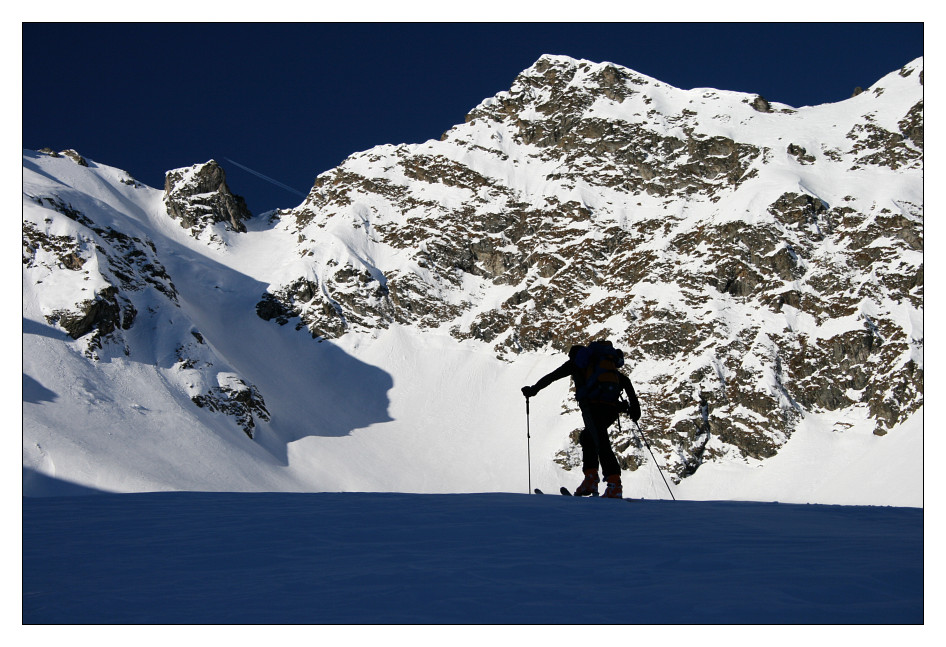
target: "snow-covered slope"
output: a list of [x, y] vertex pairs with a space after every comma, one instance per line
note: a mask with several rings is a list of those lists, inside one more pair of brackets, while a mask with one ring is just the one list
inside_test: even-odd
[[[550, 489], [576, 480], [572, 432], [581, 424], [562, 382], [532, 400], [529, 442], [521, 388], [558, 366], [568, 345], [606, 334], [628, 351], [630, 372], [646, 410], [642, 425], [679, 497], [922, 505], [922, 58], [846, 102], [795, 110], [746, 95], [715, 90], [679, 90], [615, 65], [544, 56], [505, 92], [485, 101], [439, 141], [371, 149], [320, 176], [297, 209], [248, 218], [215, 161], [169, 172], [165, 191], [144, 186], [122, 171], [70, 154], [24, 152], [24, 491], [50, 491], [47, 476], [104, 490], [370, 490], [423, 492], [526, 491], [528, 483]], [[625, 469], [625, 491], [633, 496], [668, 497], [654, 461], [626, 426], [615, 438]]]
[[[241, 240], [219, 231], [225, 246], [207, 245], [167, 218], [159, 190], [116, 183], [122, 172], [91, 162], [84, 168], [68, 159], [25, 153], [24, 212], [26, 227], [44, 227], [44, 237], [24, 272], [24, 467], [43, 474], [105, 490], [199, 489], [204, 490], [400, 490], [426, 492], [524, 490], [528, 479], [524, 412], [517, 388], [559, 362], [553, 357], [512, 366], [500, 362], [479, 344], [404, 328], [391, 328], [379, 336], [318, 343], [309, 334], [273, 325], [257, 316], [255, 303], [284, 268], [271, 260], [289, 245], [289, 236], [278, 230], [251, 231]], [[88, 332], [75, 341], [46, 318], [73, 305], [71, 299], [121, 281], [116, 274], [130, 278], [119, 294], [137, 314], [126, 330], [118, 323], [99, 347]], [[149, 256], [151, 271], [131, 272], [111, 243], [119, 226], [137, 258], [153, 247], [160, 250], [160, 264]], [[37, 200], [55, 194], [74, 211], [95, 214], [95, 225], [86, 225]], [[548, 457], [562, 440], [551, 434], [537, 434], [532, 448]], [[256, 411], [223, 391], [261, 393], [266, 402]], [[89, 257], [79, 269], [64, 271], [59, 257], [67, 252]], [[554, 481], [555, 464], [536, 460], [535, 477]], [[196, 406], [192, 398], [217, 395], [216, 408]], [[536, 412], [532, 422], [539, 429], [558, 416]], [[147, 282], [157, 271], [174, 279]]]
[[[776, 504], [751, 502], [617, 501], [501, 494], [427, 495], [392, 493], [253, 494], [170, 492], [24, 500], [22, 621], [27, 624], [211, 624], [214, 638], [221, 636], [219, 624], [237, 624], [241, 638], [252, 624], [266, 624], [259, 640], [272, 639], [272, 624], [382, 625], [388, 639], [391, 624], [521, 625], [534, 641], [538, 624], [633, 625], [636, 638], [652, 624], [721, 625], [719, 638], [731, 644], [738, 629], [730, 626], [780, 624], [840, 625], [845, 637], [858, 639], [856, 623], [876, 642], [877, 624], [915, 624], [932, 621], [935, 611], [924, 615], [923, 511], [917, 509]], [[498, 640], [509, 643], [509, 626], [502, 626]], [[774, 637], [774, 645], [793, 644], [794, 638]], [[549, 644], [565, 644], [561, 636], [549, 636]], [[455, 627], [443, 638], [456, 642]], [[654, 626], [656, 641], [667, 629]], [[897, 637], [911, 630], [896, 625]]]

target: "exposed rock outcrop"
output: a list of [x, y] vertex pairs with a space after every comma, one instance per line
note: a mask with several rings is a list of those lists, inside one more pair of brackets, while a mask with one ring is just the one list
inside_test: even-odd
[[238, 232], [246, 232], [245, 221], [253, 217], [242, 197], [231, 192], [227, 184], [224, 170], [214, 159], [205, 163], [186, 168], [177, 169], [167, 172], [165, 179], [165, 194], [164, 199], [170, 216], [179, 221], [183, 228], [190, 229], [195, 236], [201, 234], [207, 227], [216, 223], [224, 223], [228, 228]]

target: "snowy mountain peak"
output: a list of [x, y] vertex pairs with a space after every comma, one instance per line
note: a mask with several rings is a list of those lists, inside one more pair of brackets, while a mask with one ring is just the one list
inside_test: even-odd
[[899, 69], [888, 74], [869, 87], [867, 96], [881, 97], [885, 91], [896, 92], [915, 92], [918, 86], [922, 87], [924, 82], [923, 77], [923, 57], [919, 57]]
[[[500, 444], [502, 422], [519, 412], [518, 387], [556, 366], [570, 345], [606, 336], [625, 350], [655, 453], [681, 486], [722, 466], [767, 464], [791, 447], [798, 430], [820, 429], [864, 442], [911, 427], [921, 414], [923, 381], [922, 58], [912, 62], [845, 102], [795, 109], [755, 95], [704, 88], [683, 91], [620, 66], [546, 55], [514, 79], [509, 89], [483, 101], [437, 142], [370, 148], [318, 177], [303, 203], [247, 230], [245, 203], [231, 192], [216, 161], [168, 172], [165, 192], [119, 183], [122, 172], [92, 163], [88, 169], [34, 153], [24, 153], [24, 318], [68, 330], [69, 315], [85, 321], [65, 347], [91, 348], [95, 336], [100, 361], [70, 369], [83, 374], [123, 370], [125, 356], [137, 372], [153, 370], [171, 399], [219, 436], [235, 425], [263, 451], [240, 449], [236, 461], [292, 463], [269, 482], [300, 479], [309, 486], [383, 488], [385, 483], [442, 491], [418, 475], [329, 474], [317, 467], [319, 451], [342, 457], [348, 445], [325, 440], [353, 435], [359, 450], [389, 445], [354, 432], [375, 425], [414, 447], [440, 433], [446, 446], [465, 446], [485, 433]], [[554, 395], [541, 459], [551, 475], [578, 465], [574, 405], [564, 387]], [[643, 480], [651, 459], [630, 429], [613, 439], [625, 471]], [[41, 470], [49, 451], [26, 447], [23, 460]], [[468, 483], [490, 489], [471, 468]], [[299, 464], [321, 474], [300, 476]]]

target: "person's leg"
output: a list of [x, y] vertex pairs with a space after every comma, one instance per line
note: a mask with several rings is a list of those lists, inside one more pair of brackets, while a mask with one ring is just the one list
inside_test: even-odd
[[593, 411], [592, 420], [596, 433], [597, 461], [601, 467], [604, 478], [614, 475], [620, 475], [621, 470], [611, 445], [608, 430], [617, 419], [617, 412], [611, 408], [601, 407]]
[[618, 414], [617, 410], [609, 407], [602, 407], [595, 411], [593, 417], [594, 426], [597, 432], [597, 446], [598, 460], [601, 466], [603, 476], [608, 485], [605, 493], [605, 497], [622, 498], [621, 469], [612, 447], [607, 431], [617, 419]]
[[598, 473], [599, 462], [597, 428], [591, 416], [582, 411], [584, 427], [579, 436], [579, 442], [582, 452], [582, 467], [585, 478], [575, 491], [575, 496], [598, 496], [598, 484], [600, 480]]

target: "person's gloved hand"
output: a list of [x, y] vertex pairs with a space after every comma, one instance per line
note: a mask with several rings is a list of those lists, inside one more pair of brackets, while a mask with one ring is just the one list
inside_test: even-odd
[[521, 389], [523, 394], [527, 399], [534, 396], [538, 393], [538, 389], [533, 386], [526, 386]]
[[636, 424], [640, 417], [639, 413], [636, 418], [634, 415], [637, 412], [632, 412], [632, 408], [630, 402], [622, 401], [620, 406], [619, 413], [623, 413], [629, 416]]

